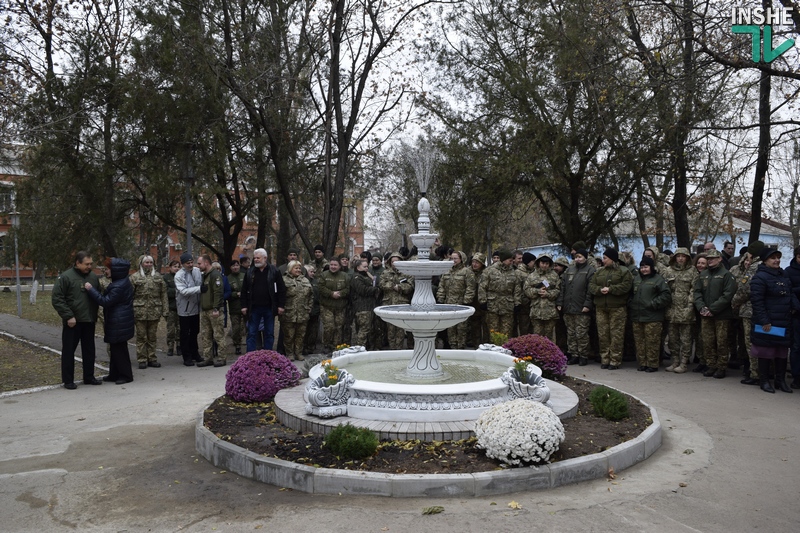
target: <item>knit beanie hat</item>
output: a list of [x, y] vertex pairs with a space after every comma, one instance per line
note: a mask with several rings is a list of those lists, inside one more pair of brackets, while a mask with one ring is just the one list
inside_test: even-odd
[[180, 260], [181, 264], [187, 263], [188, 262], [193, 261], [193, 257], [191, 253], [187, 251], [182, 254], [181, 253]]
[[496, 251], [495, 255], [499, 256], [501, 262], [510, 259], [514, 258], [512, 254], [509, 250], [503, 249]]
[[765, 245], [762, 241], [758, 240], [749, 244], [748, 247], [747, 252], [751, 254], [751, 256], [756, 257], [760, 257]]
[[606, 248], [603, 254], [605, 256], [612, 260], [615, 263], [619, 261], [619, 255], [618, 251], [614, 248], [612, 247], [608, 247], [610, 248]]
[[645, 265], [649, 266], [652, 270], [655, 267], [655, 263], [652, 258], [648, 257], [643, 257], [640, 263], [640, 266], [645, 266]]
[[523, 252], [523, 258], [522, 260], [523, 264], [527, 265], [532, 261], [536, 260], [536, 256], [533, 254], [529, 252], [525, 252], [524, 254]]

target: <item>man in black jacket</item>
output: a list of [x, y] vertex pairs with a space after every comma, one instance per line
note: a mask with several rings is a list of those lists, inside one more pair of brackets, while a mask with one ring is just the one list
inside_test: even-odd
[[247, 351], [251, 352], [257, 349], [256, 341], [261, 321], [264, 321], [264, 348], [269, 350], [273, 349], [274, 341], [274, 319], [283, 313], [286, 299], [286, 289], [282, 277], [275, 266], [271, 265], [267, 262], [267, 251], [262, 248], [254, 251], [253, 266], [247, 271], [242, 288], [242, 314], [249, 317], [247, 324]]

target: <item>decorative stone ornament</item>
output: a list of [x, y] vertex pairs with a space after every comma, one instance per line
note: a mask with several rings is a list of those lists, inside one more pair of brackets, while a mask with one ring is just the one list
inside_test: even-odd
[[526, 399], [549, 405], [549, 401], [551, 392], [545, 381], [541, 376], [541, 371], [534, 365], [528, 365], [528, 375], [529, 377], [527, 381], [521, 381], [515, 368], [510, 368], [499, 378], [508, 385], [510, 395], [512, 399]]
[[319, 376], [308, 383], [304, 392], [304, 399], [306, 403], [306, 413], [325, 418], [330, 418], [347, 415], [347, 403], [350, 396], [350, 387], [356, 379], [345, 370], [339, 370], [337, 383], [325, 386], [325, 376]]

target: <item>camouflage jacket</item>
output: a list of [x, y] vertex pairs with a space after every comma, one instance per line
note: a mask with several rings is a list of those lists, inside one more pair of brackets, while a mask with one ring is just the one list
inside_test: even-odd
[[672, 294], [672, 302], [667, 311], [666, 317], [669, 322], [677, 324], [690, 324], [695, 322], [694, 295], [694, 286], [699, 276], [697, 269], [689, 262], [681, 269], [675, 264], [663, 270], [663, 276]]
[[130, 276], [130, 280], [133, 286], [134, 292], [134, 298], [133, 303], [135, 320], [140, 320], [155, 321], [168, 314], [169, 310], [169, 304], [167, 294], [167, 287], [162, 277], [159, 273], [153, 271], [149, 274], [143, 275], [138, 271]]
[[470, 266], [465, 264], [465, 254], [461, 253], [462, 257], [462, 263], [454, 266], [451, 270], [443, 275], [440, 280], [436, 296], [439, 303], [461, 305], [468, 305], [472, 304], [475, 294], [476, 286], [476, 282]]
[[529, 275], [533, 273], [537, 269], [529, 269], [525, 264], [519, 264], [515, 269], [518, 281], [520, 285], [521, 293], [521, 305], [527, 308], [531, 302], [530, 298], [527, 296], [524, 289], [525, 283]]
[[743, 318], [752, 318], [752, 304], [750, 298], [750, 281], [762, 263], [758, 258], [756, 258], [745, 271], [744, 267], [744, 263], [741, 261], [730, 270], [731, 274], [737, 282], [737, 287], [736, 292], [731, 302], [734, 313]]
[[509, 267], [498, 263], [499, 266], [489, 267], [482, 274], [478, 287], [478, 299], [481, 304], [486, 304], [489, 312], [502, 315], [513, 313], [516, 306], [521, 305], [522, 289], [517, 277], [516, 271]]
[[[379, 279], [379, 285], [383, 293], [383, 305], [397, 305], [410, 303], [414, 288], [415, 282], [413, 277], [402, 273], [392, 267], [385, 269]], [[399, 286], [399, 291], [395, 291], [395, 286]]]
[[[559, 315], [556, 304], [561, 288], [561, 279], [557, 273], [553, 270], [543, 271], [537, 268], [530, 274], [527, 277], [524, 284], [524, 292], [530, 301], [530, 315], [531, 319], [542, 320], [549, 320], [558, 319]], [[542, 297], [539, 293], [542, 288], [546, 288], [546, 295]]]
[[302, 274], [296, 277], [284, 273], [283, 278], [286, 289], [286, 301], [284, 313], [280, 316], [282, 321], [297, 323], [308, 321], [313, 303], [313, 289], [310, 281]]

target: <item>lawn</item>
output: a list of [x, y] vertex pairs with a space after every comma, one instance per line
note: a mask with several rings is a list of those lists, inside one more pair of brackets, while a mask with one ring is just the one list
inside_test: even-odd
[[[51, 303], [51, 291], [44, 292], [40, 290], [37, 294], [37, 299], [36, 304], [32, 305], [29, 301], [30, 292], [22, 292], [21, 296], [22, 300], [22, 318], [51, 325], [57, 326], [61, 326], [61, 320]], [[17, 315], [17, 305], [15, 289], [12, 287], [10, 292], [4, 292], [0, 291], [0, 313]]]

